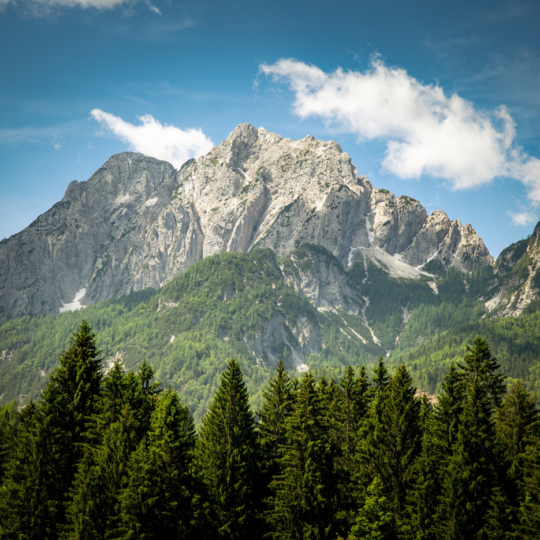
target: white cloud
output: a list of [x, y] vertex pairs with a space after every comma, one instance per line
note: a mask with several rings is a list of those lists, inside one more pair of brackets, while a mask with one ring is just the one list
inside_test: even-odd
[[214, 143], [199, 129], [189, 129], [183, 130], [174, 126], [161, 123], [150, 115], [140, 117], [141, 125], [136, 126], [100, 109], [93, 109], [90, 116], [107, 128], [120, 139], [128, 143], [133, 150], [172, 163], [177, 169], [190, 158], [196, 158], [206, 153], [212, 149]]
[[423, 84], [411, 76], [403, 69], [387, 66], [376, 57], [366, 72], [337, 70], [327, 74], [317, 67], [290, 59], [282, 59], [272, 65], [261, 65], [260, 70], [268, 76], [272, 76], [277, 80], [285, 80], [295, 94], [294, 113], [300, 117], [318, 116], [328, 124], [357, 135], [359, 140], [384, 139], [388, 142], [382, 164], [386, 170], [402, 178], [417, 178], [424, 174], [445, 179], [455, 189], [466, 189], [487, 183], [499, 176], [515, 178], [529, 187], [529, 196], [535, 204], [540, 203], [540, 160], [526, 154], [515, 142], [515, 125], [507, 109], [503, 105], [491, 114], [477, 111], [472, 104], [456, 94], [447, 97], [440, 86]]
[[516, 213], [512, 212], [507, 212], [507, 216], [508, 214], [512, 220], [513, 225], [520, 226], [527, 226], [537, 221], [537, 217], [533, 214], [525, 211], [526, 212], [520, 212]]
[[142, 2], [152, 11], [160, 15], [161, 11], [148, 0], [0, 0], [0, 9], [4, 8], [9, 4], [23, 8], [28, 13], [36, 16], [47, 15], [58, 11], [65, 8], [71, 8], [76, 7], [84, 9], [92, 8], [102, 10], [113, 9], [123, 5], [132, 5], [136, 3]]

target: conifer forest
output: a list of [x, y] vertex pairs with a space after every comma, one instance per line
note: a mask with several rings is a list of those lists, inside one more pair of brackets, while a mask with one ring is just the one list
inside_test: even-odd
[[346, 367], [337, 379], [316, 378], [310, 371], [291, 379], [281, 361], [263, 392], [261, 405], [252, 411], [242, 371], [235, 359], [228, 362], [205, 415], [197, 426], [176, 392], [154, 381], [152, 368], [144, 362], [136, 372], [126, 371], [119, 361], [106, 370], [91, 327], [83, 320], [40, 396], [19, 410], [11, 403], [0, 410], [0, 536], [1, 540], [104, 539], [201, 539], [342, 540], [537, 539], [540, 531], [540, 429], [535, 397], [519, 382], [508, 383], [486, 341], [476, 337], [461, 360], [448, 368], [438, 398], [417, 392], [406, 366], [388, 368], [381, 358], [373, 369]]

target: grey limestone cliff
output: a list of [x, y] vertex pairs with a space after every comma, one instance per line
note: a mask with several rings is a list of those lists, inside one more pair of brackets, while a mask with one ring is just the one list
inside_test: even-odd
[[[202, 258], [223, 251], [247, 251], [256, 247], [271, 248], [281, 257], [306, 242], [324, 246], [345, 269], [357, 251], [378, 261], [387, 258], [397, 260], [394, 271], [412, 275], [430, 260], [437, 259], [445, 266], [470, 271], [494, 263], [484, 244], [471, 226], [449, 220], [444, 212], [435, 211], [429, 217], [420, 203], [408, 197], [396, 197], [387, 191], [373, 188], [366, 176], [359, 176], [349, 157], [336, 142], [317, 140], [310, 136], [298, 141], [283, 138], [264, 129], [242, 124], [236, 128], [222, 144], [197, 160], [189, 160], [178, 172], [172, 165], [140, 154], [126, 153], [115, 155], [87, 181], [69, 185], [64, 198], [22, 232], [0, 243], [0, 323], [27, 314], [45, 314], [121, 295], [151, 286], [158, 288]], [[326, 302], [322, 292], [313, 302]]]

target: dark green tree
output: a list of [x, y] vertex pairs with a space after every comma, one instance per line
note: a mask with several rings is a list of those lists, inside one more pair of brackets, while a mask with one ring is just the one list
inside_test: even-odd
[[[285, 443], [285, 422], [291, 413], [293, 398], [290, 379], [285, 369], [283, 361], [280, 361], [272, 378], [263, 392], [263, 401], [259, 413], [259, 434], [261, 449], [261, 471], [264, 476], [263, 485], [269, 485], [272, 478], [279, 472], [279, 450]], [[265, 496], [269, 496], [269, 492]]]
[[248, 395], [240, 366], [235, 360], [231, 360], [221, 378], [220, 384], [207, 413], [204, 417], [196, 447], [197, 465], [204, 483], [213, 499], [219, 537], [230, 539], [250, 539], [260, 535], [260, 525], [257, 513], [258, 493], [257, 440], [254, 417], [250, 409]]
[[336, 406], [333, 412], [336, 424], [336, 442], [342, 450], [342, 461], [341, 465], [344, 469], [351, 470], [356, 452], [358, 441], [358, 433], [361, 423], [365, 416], [369, 405], [368, 396], [369, 384], [367, 378], [366, 371], [364, 365], [360, 369], [357, 377], [352, 366], [348, 366], [344, 374], [339, 382], [339, 388], [336, 401]]
[[504, 398], [496, 416], [496, 427], [501, 453], [504, 459], [504, 470], [506, 474], [504, 481], [504, 490], [506, 506], [503, 510], [511, 523], [517, 537], [530, 538], [540, 530], [540, 484], [538, 472], [540, 468], [540, 430], [538, 413], [535, 396], [525, 390], [522, 383], [518, 381], [511, 388], [509, 392]]
[[436, 540], [442, 536], [440, 523], [444, 520], [440, 514], [443, 510], [441, 503], [442, 484], [453, 452], [453, 447], [456, 441], [464, 405], [464, 387], [463, 382], [456, 368], [452, 364], [442, 384], [442, 391], [434, 408], [429, 407], [424, 400], [422, 414], [423, 422], [422, 450], [416, 465], [415, 484], [408, 497], [409, 503], [409, 535], [417, 540]]
[[[403, 521], [408, 489], [413, 485], [415, 465], [421, 449], [421, 431], [420, 402], [415, 396], [416, 391], [412, 384], [412, 378], [403, 364], [390, 379], [384, 391], [377, 391], [363, 429], [364, 438], [360, 452], [369, 468], [380, 479], [392, 513], [394, 526], [394, 533], [396, 537]], [[377, 368], [382, 371], [381, 364]]]
[[512, 497], [513, 501], [516, 506], [520, 500], [524, 499], [525, 491], [524, 480], [524, 470], [527, 464], [527, 456], [529, 449], [536, 445], [536, 434], [539, 428], [539, 419], [535, 396], [526, 391], [520, 380], [514, 384], [504, 398], [496, 413], [496, 428], [501, 451], [507, 463], [509, 481], [514, 489], [507, 485], [507, 491], [515, 491]]
[[327, 415], [324, 406], [324, 399], [320, 388], [316, 388], [312, 373], [307, 373], [302, 379], [297, 391], [292, 413], [286, 420], [286, 443], [280, 449], [280, 473], [270, 485], [274, 493], [273, 506], [267, 513], [267, 518], [271, 528], [271, 536], [276, 539], [291, 540], [309, 539], [320, 540], [333, 538], [340, 532], [336, 523], [338, 492], [338, 479], [334, 468], [335, 444], [330, 434]]
[[505, 389], [503, 376], [498, 373], [499, 365], [492, 356], [485, 341], [477, 338], [468, 349], [463, 362], [458, 365], [459, 375], [464, 385], [465, 399], [455, 442], [452, 446], [452, 452], [445, 474], [442, 493], [441, 530], [446, 538], [466, 538], [475, 539], [488, 538], [491, 531], [499, 529], [500, 525], [492, 520], [488, 523], [488, 515], [493, 516], [493, 507], [501, 507], [500, 499], [501, 495], [498, 474], [499, 463], [497, 453], [494, 420], [495, 409], [501, 403]]
[[56, 484], [60, 481], [58, 469], [54, 465], [61, 457], [56, 433], [49, 420], [44, 416], [42, 411], [33, 401], [21, 412], [14, 435], [15, 439], [8, 459], [4, 481], [0, 491], [0, 538], [28, 540], [54, 539], [58, 537], [57, 526], [58, 517], [61, 513], [60, 502], [56, 497]]
[[84, 449], [85, 453], [80, 462], [71, 495], [68, 513], [68, 524], [66, 528], [66, 537], [80, 539], [96, 539], [119, 534], [120, 492], [128, 473], [128, 463], [133, 452], [146, 434], [143, 427], [149, 425], [147, 419], [155, 407], [159, 385], [152, 383], [153, 372], [145, 361], [137, 373], [126, 374], [121, 362], [116, 362], [103, 379], [101, 393], [97, 401], [96, 412], [89, 423]]
[[149, 433], [131, 456], [126, 486], [121, 495], [122, 517], [123, 524], [127, 537], [137, 539], [177, 539], [192, 538], [195, 518], [193, 494], [194, 483], [191, 472], [191, 463], [195, 441], [195, 429], [188, 409], [182, 405], [176, 393], [170, 390], [161, 395], [153, 414]]
[[394, 537], [394, 521], [389, 501], [385, 495], [382, 483], [376, 476], [367, 490], [367, 494], [364, 503], [358, 512], [355, 524], [352, 528], [349, 540], [390, 540]]
[[[6, 474], [6, 482], [10, 487], [11, 509], [6, 513], [0, 512], [8, 525], [1, 524], [6, 529], [11, 530], [12, 538], [57, 538], [64, 528], [69, 495], [80, 458], [83, 454], [86, 427], [95, 411], [102, 376], [101, 362], [95, 341], [95, 336], [87, 322], [83, 321], [72, 337], [69, 348], [60, 355], [60, 365], [52, 374], [37, 405], [27, 412], [21, 424], [21, 432], [17, 438], [15, 454]], [[20, 459], [26, 463], [24, 470], [17, 470], [17, 463]]]

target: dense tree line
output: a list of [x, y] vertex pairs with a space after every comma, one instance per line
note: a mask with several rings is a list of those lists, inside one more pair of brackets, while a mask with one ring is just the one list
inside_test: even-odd
[[0, 413], [0, 538], [24, 540], [66, 539], [199, 539], [346, 540], [525, 539], [538, 538], [540, 527], [540, 431], [535, 398], [518, 382], [507, 391], [505, 379], [485, 340], [476, 339], [462, 360], [449, 369], [436, 404], [417, 394], [408, 371], [403, 365], [390, 374], [381, 358], [371, 374], [364, 368], [348, 368], [339, 380], [316, 379], [310, 372], [291, 380], [281, 362], [264, 392], [262, 404], [256, 415], [250, 410], [249, 397], [239, 364], [231, 359], [197, 433], [188, 408], [181, 403], [178, 394], [153, 382], [152, 369], [144, 362], [137, 373], [126, 372], [118, 362], [105, 374], [90, 325], [82, 323], [39, 399], [16, 412], [11, 405]]

